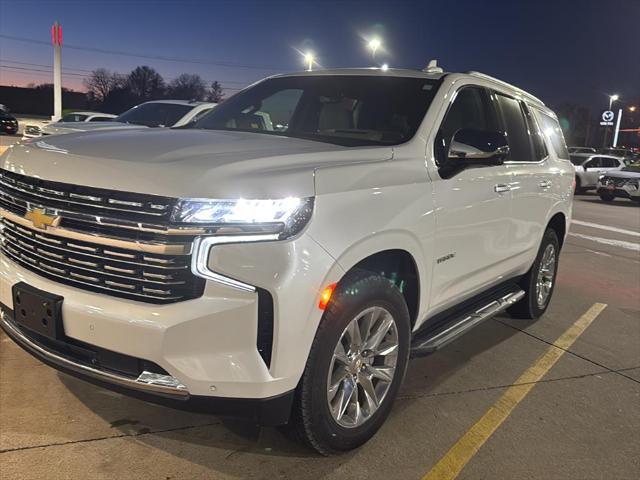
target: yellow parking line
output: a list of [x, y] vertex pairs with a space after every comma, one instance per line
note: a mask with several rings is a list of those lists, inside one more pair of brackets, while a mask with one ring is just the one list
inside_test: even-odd
[[482, 446], [508, 417], [516, 406], [520, 403], [534, 386], [554, 365], [571, 346], [576, 340], [608, 305], [601, 303], [594, 303], [570, 328], [566, 330], [542, 356], [517, 379], [514, 385], [508, 388], [500, 398], [472, 428], [468, 430], [421, 480], [454, 480]]

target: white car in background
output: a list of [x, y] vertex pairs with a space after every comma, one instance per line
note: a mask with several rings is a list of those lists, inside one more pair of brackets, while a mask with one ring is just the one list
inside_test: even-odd
[[[177, 127], [186, 125], [199, 119], [211, 110], [217, 104], [208, 102], [198, 102], [182, 100], [160, 100], [146, 102], [136, 106], [117, 116], [113, 115], [108, 120], [66, 121], [64, 116], [59, 122], [51, 123], [39, 129], [39, 133], [34, 129], [25, 128], [25, 137], [30, 139], [44, 135], [56, 135], [87, 131], [150, 127]], [[78, 115], [84, 112], [76, 112], [70, 115]], [[107, 114], [99, 114], [103, 116], [111, 116]]]
[[640, 202], [640, 163], [636, 163], [623, 168], [619, 171], [615, 171], [603, 175], [599, 178], [597, 192], [601, 199], [606, 202], [610, 202], [617, 198], [626, 198], [635, 202]]
[[[58, 122], [51, 124], [51, 129], [56, 125], [73, 123], [92, 122], [104, 122], [111, 121], [118, 116], [116, 115], [106, 113], [86, 111], [76, 111], [65, 114]], [[44, 125], [30, 124], [26, 124], [23, 134], [23, 138], [36, 138], [42, 136], [44, 127], [50, 125], [49, 122], [44, 122]]]
[[568, 150], [570, 154], [579, 153], [584, 153], [589, 154], [594, 153], [592, 154], [598, 153], [596, 149], [592, 147], [568, 147]]
[[576, 174], [575, 193], [582, 193], [588, 190], [597, 188], [598, 178], [602, 175], [608, 172], [622, 169], [626, 164], [623, 158], [615, 156], [589, 153], [578, 153], [570, 155], [570, 159], [574, 166]]

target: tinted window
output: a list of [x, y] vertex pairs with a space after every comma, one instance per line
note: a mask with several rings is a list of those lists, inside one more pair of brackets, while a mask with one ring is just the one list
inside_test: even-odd
[[110, 121], [113, 119], [110, 117], [94, 117], [90, 119], [89, 122], [101, 122]]
[[60, 120], [60, 122], [81, 122], [85, 121], [88, 116], [89, 115], [77, 114], [71, 113], [73, 114], [67, 114], [63, 116]]
[[529, 130], [519, 101], [501, 94], [496, 94], [497, 100], [501, 110], [509, 146], [509, 160], [516, 161], [534, 161], [531, 143], [529, 137]]
[[525, 104], [521, 104], [524, 111], [533, 148], [534, 160], [538, 161], [542, 160], [548, 156], [548, 152], [540, 129], [535, 118]]
[[197, 122], [193, 127], [217, 130], [236, 130], [266, 134], [296, 137], [348, 146], [375, 145], [393, 145], [409, 141], [418, 129], [435, 92], [435, 81], [421, 78], [407, 78], [387, 76], [323, 75], [312, 76], [307, 75], [269, 79], [239, 93], [215, 108], [211, 113]]
[[588, 162], [583, 166], [586, 168], [599, 168], [603, 166], [601, 157], [594, 157], [593, 159]]
[[570, 160], [572, 164], [577, 165], [582, 165], [585, 161], [587, 157], [575, 155], [570, 155]]
[[602, 158], [602, 167], [610, 168], [614, 168], [619, 166], [620, 165], [618, 161], [618, 160], [611, 158]]
[[557, 120], [545, 114], [541, 113], [539, 116], [541, 120], [541, 126], [543, 134], [548, 138], [556, 154], [560, 158], [567, 159], [569, 158], [569, 154], [567, 150], [566, 143], [561, 128]]
[[447, 157], [447, 152], [453, 136], [458, 130], [466, 128], [488, 131], [499, 131], [494, 113], [485, 90], [480, 87], [465, 87], [457, 92], [453, 103], [449, 109], [437, 135], [435, 146], [435, 152], [437, 163], [442, 165]]
[[179, 104], [163, 103], [145, 103], [132, 108], [112, 120], [119, 122], [141, 125], [152, 127], [171, 127], [192, 109], [192, 106]]

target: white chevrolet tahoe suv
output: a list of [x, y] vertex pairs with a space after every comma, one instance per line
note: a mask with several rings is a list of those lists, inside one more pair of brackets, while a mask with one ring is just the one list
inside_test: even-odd
[[484, 320], [505, 310], [520, 318], [537, 318], [546, 311], [554, 288], [559, 255], [571, 217], [574, 172], [556, 117], [540, 100], [513, 86], [478, 73], [445, 73], [433, 67], [425, 71], [357, 69], [298, 73], [267, 78], [227, 100], [190, 128], [127, 130], [73, 134], [31, 140], [10, 148], [0, 159], [0, 213], [2, 217], [0, 268], [2, 330], [21, 347], [49, 365], [111, 389], [174, 406], [245, 417], [264, 425], [282, 425], [323, 454], [349, 450], [367, 441], [388, 417], [411, 357], [432, 353]]

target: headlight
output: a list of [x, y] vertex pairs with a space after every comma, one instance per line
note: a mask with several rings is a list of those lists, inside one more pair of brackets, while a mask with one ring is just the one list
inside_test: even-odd
[[181, 199], [176, 206], [172, 215], [172, 222], [179, 225], [199, 226], [210, 228], [212, 233], [225, 234], [277, 234], [280, 239], [291, 237], [301, 231], [310, 219], [313, 209], [313, 198], [301, 198], [289, 197], [282, 199], [244, 199], [226, 200], [204, 199]]

